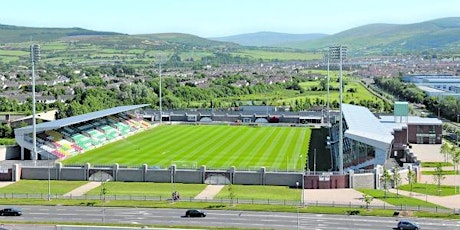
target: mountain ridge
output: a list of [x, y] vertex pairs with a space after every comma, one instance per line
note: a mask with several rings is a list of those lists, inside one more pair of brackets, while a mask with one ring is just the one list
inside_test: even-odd
[[14, 43], [32, 41], [75, 40], [86, 39], [96, 43], [108, 42], [114, 47], [125, 46], [148, 43], [180, 50], [189, 49], [194, 49], [198, 47], [212, 47], [223, 51], [241, 46], [268, 47], [296, 49], [311, 51], [323, 51], [333, 44], [348, 45], [350, 53], [358, 55], [372, 55], [377, 54], [390, 55], [410, 53], [434, 53], [439, 52], [460, 53], [460, 17], [451, 17], [449, 18], [441, 18], [422, 22], [407, 24], [374, 23], [352, 28], [330, 35], [318, 33], [300, 34], [292, 34], [264, 31], [255, 33], [243, 34], [217, 38], [205, 38], [191, 34], [179, 33], [164, 33], [136, 34], [130, 35], [121, 33], [96, 31], [76, 27], [68, 28], [52, 28], [28, 27], [0, 24], [0, 43]]

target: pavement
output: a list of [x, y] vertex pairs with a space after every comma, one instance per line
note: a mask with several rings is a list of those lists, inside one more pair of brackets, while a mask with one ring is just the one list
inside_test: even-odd
[[81, 196], [93, 189], [100, 186], [102, 182], [89, 182], [73, 190], [68, 193], [67, 193], [63, 195], [69, 197], [76, 196]]
[[224, 187], [224, 185], [207, 185], [207, 187], [200, 193], [194, 198], [196, 199], [213, 199]]
[[[360, 192], [353, 189], [304, 189], [304, 199], [305, 203], [309, 203], [313, 204], [317, 203], [330, 204], [340, 204], [361, 205], [365, 205], [365, 202], [363, 200], [363, 196], [364, 194]], [[394, 206], [390, 204], [374, 198], [370, 205], [391, 207]]]

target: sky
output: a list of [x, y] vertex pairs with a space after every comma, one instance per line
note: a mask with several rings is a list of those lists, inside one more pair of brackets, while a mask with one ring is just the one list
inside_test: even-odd
[[265, 31], [296, 34], [318, 33], [333, 34], [359, 26], [374, 23], [382, 23], [405, 24], [421, 22], [446, 17], [460, 17], [460, 0], [454, 0], [2, 0], [0, 7], [0, 24], [34, 27], [57, 27], [61, 28], [78, 27], [91, 30], [116, 32], [130, 34], [168, 33], [173, 32], [192, 34], [203, 37], [220, 37]]

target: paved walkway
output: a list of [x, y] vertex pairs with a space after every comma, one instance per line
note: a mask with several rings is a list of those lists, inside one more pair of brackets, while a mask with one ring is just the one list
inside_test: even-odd
[[204, 190], [195, 197], [195, 199], [213, 199], [224, 187], [224, 185], [208, 185]]
[[444, 156], [440, 153], [441, 145], [442, 144], [411, 144], [412, 148], [412, 152], [416, 154], [418, 160], [420, 160], [423, 162], [443, 162], [444, 160]]
[[93, 189], [100, 186], [102, 182], [90, 182], [83, 185], [73, 190], [68, 193], [64, 194], [64, 196], [81, 196]]
[[16, 182], [8, 181], [0, 181], [0, 188], [3, 187], [7, 186], [14, 183]]
[[[339, 204], [363, 205], [366, 203], [363, 200], [363, 193], [357, 191], [353, 189], [304, 189], [304, 199], [305, 203], [317, 203], [315, 202], [321, 203], [334, 204], [332, 203]], [[377, 199], [374, 199], [371, 203], [371, 205], [392, 207], [393, 205], [387, 203]]]

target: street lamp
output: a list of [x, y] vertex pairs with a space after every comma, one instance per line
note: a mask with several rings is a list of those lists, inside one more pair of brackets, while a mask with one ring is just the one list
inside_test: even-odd
[[101, 194], [102, 210], [102, 223], [106, 222], [105, 221], [105, 198], [106, 198], [105, 196], [107, 192], [106, 188], [105, 187], [105, 183], [106, 183], [111, 179], [109, 178], [108, 178], [104, 181], [102, 181], [102, 171], [101, 173]]
[[48, 201], [52, 200], [51, 199], [51, 190], [50, 177], [51, 171], [50, 173], [51, 167], [51, 165], [49, 165], [48, 168]]
[[[299, 204], [297, 207], [297, 229], [299, 229], [300, 222], [299, 215]], [[298, 190], [299, 186], [299, 181], [296, 181], [296, 187]]]

